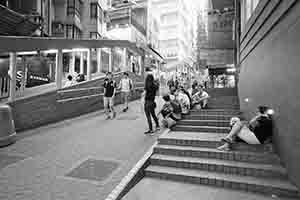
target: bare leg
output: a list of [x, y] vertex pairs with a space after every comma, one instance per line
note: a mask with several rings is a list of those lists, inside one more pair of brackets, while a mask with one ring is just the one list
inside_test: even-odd
[[233, 141], [235, 138], [239, 133], [243, 127], [244, 126], [242, 122], [241, 121], [237, 121], [233, 126], [230, 132], [225, 138], [225, 139], [229, 139], [229, 140]]

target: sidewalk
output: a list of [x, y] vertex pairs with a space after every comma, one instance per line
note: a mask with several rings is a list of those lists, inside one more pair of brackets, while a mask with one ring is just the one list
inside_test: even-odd
[[[22, 133], [17, 143], [5, 148], [0, 148], [0, 199], [11, 200], [71, 200], [84, 199], [88, 200], [93, 199], [105, 199], [106, 197], [144, 154], [156, 140], [157, 136], [147, 136], [142, 133], [148, 128], [139, 101], [131, 102], [128, 113], [121, 113], [121, 106], [117, 107], [118, 114], [116, 119], [105, 121], [102, 111], [96, 112], [73, 119]], [[76, 178], [73, 176], [83, 177], [89, 175], [92, 179], [91, 180]], [[86, 164], [78, 168], [84, 162]], [[77, 170], [70, 172], [77, 167]]]

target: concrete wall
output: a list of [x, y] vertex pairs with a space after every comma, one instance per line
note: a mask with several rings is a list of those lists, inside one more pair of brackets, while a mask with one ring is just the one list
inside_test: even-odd
[[[86, 82], [58, 91], [56, 90], [39, 95], [17, 100], [16, 102], [9, 103], [12, 108], [16, 129], [19, 132], [28, 129], [34, 128], [51, 123], [57, 122], [65, 119], [75, 117], [87, 113], [96, 111], [103, 108], [102, 88], [103, 78], [101, 78]], [[133, 80], [135, 87], [131, 100], [139, 98], [143, 85], [143, 78], [132, 74], [130, 76]], [[121, 98], [120, 93], [117, 93], [115, 100], [116, 105], [117, 104], [121, 103]], [[120, 79], [120, 77], [116, 77], [116, 81]]]
[[[241, 110], [245, 112], [247, 119], [252, 116], [251, 112], [259, 105], [264, 105], [271, 106], [275, 111], [275, 121], [274, 134], [275, 146], [280, 156], [283, 163], [287, 167], [290, 179], [300, 188], [300, 175], [299, 171], [300, 167], [300, 132], [300, 114], [300, 92], [299, 88], [300, 66], [300, 39], [299, 35], [300, 29], [300, 1], [294, 0], [261, 0], [253, 15], [249, 21], [244, 32], [241, 37], [241, 67], [239, 81], [239, 93]], [[248, 102], [244, 101], [248, 97]]]

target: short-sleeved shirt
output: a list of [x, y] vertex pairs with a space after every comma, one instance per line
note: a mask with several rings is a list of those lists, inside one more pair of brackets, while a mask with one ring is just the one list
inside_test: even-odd
[[121, 91], [124, 92], [130, 92], [132, 85], [132, 80], [128, 78], [127, 79], [123, 78], [123, 80], [122, 78], [120, 82], [121, 86]]
[[114, 91], [116, 87], [116, 82], [113, 80], [109, 80], [107, 78], [104, 82], [103, 87], [106, 89], [104, 95], [106, 97], [112, 97], [114, 93]]

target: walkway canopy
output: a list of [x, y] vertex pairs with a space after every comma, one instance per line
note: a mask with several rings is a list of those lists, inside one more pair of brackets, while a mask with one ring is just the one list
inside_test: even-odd
[[0, 53], [16, 52], [33, 51], [43, 50], [58, 49], [85, 49], [83, 48], [89, 49], [104, 48], [125, 47], [131, 49], [141, 55], [145, 54], [143, 48], [139, 47], [135, 43], [125, 40], [120, 40], [100, 39], [94, 40], [96, 39], [76, 39], [54, 38], [24, 37], [4, 36], [0, 36]]
[[0, 35], [4, 35], [25, 36], [31, 36], [39, 27], [39, 25], [32, 22], [25, 16], [11, 10], [4, 6], [0, 5]]

